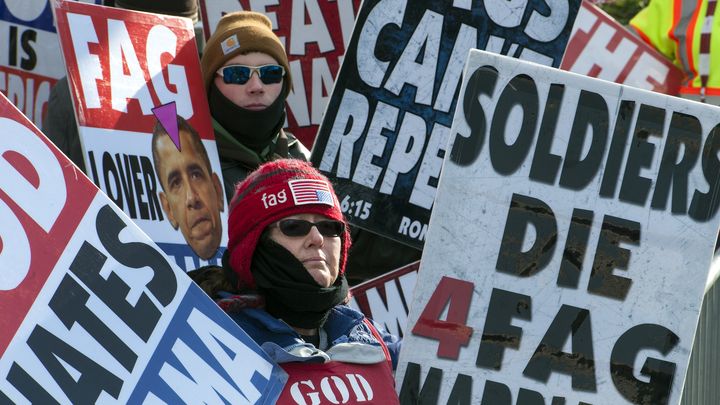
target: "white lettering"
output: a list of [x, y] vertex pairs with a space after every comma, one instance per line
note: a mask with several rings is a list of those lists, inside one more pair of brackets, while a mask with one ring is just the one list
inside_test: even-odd
[[617, 32], [614, 28], [602, 22], [589, 40], [573, 65], [570, 69], [574, 72], [587, 75], [596, 67], [600, 67], [600, 72], [596, 77], [610, 81], [616, 81], [622, 70], [625, 69], [626, 65], [637, 48], [636, 44], [626, 38], [622, 38], [613, 51], [608, 50], [609, 42]]
[[[297, 405], [318, 405], [324, 402], [320, 395], [322, 392], [322, 397], [333, 404], [345, 404], [352, 400], [354, 402], [364, 402], [371, 401], [375, 394], [366, 378], [359, 374], [345, 374], [345, 380], [340, 376], [335, 375], [323, 377], [320, 381], [319, 388], [319, 392], [312, 380], [304, 380], [293, 383], [289, 390], [290, 395]], [[346, 381], [349, 382], [352, 392], [348, 388]], [[350, 395], [354, 393], [354, 398]]]
[[477, 47], [477, 28], [463, 24], [462, 23], [454, 44], [452, 52], [434, 103], [433, 109], [448, 113], [454, 106], [457, 101], [455, 97], [456, 90], [459, 84], [463, 69], [469, 50]]
[[[346, 385], [342, 379], [336, 376], [332, 376], [328, 377], [324, 377], [321, 381], [320, 386], [323, 393], [328, 400], [334, 404], [338, 404], [345, 403], [349, 400], [349, 391]], [[332, 380], [334, 386], [339, 392], [341, 396], [341, 400], [339, 402], [330, 385], [330, 380]]]
[[190, 378], [167, 363], [162, 366], [159, 376], [183, 399], [202, 398], [210, 403], [254, 404], [261, 398], [261, 391], [251, 382], [254, 376], [259, 375], [269, 380], [273, 365], [233, 336], [233, 335], [197, 309], [193, 309], [188, 318], [187, 322], [219, 363], [240, 391], [236, 390], [231, 383], [227, 380], [181, 340], [177, 340], [173, 345], [172, 350], [187, 371]]
[[419, 159], [425, 145], [426, 131], [426, 125], [423, 118], [410, 112], [406, 112], [398, 135], [381, 185], [380, 192], [386, 194], [392, 194], [399, 173], [407, 173], [414, 168]]
[[401, 218], [401, 222], [398, 231], [399, 234], [407, 235], [409, 225], [410, 225], [411, 220], [404, 216]]
[[419, 221], [408, 218], [403, 216], [401, 222], [398, 233], [408, 236], [414, 239], [420, 240], [424, 240], [428, 225], [424, 224]]
[[[420, 168], [416, 177], [412, 192], [408, 202], [429, 210], [432, 206], [437, 190], [437, 184], [442, 166], [445, 148], [451, 129], [441, 124], [436, 123], [430, 136], [430, 139], [426, 148]], [[435, 181], [430, 185], [431, 179]]]
[[[417, 90], [415, 97], [415, 103], [431, 106], [436, 73], [443, 26], [443, 16], [428, 9], [419, 23], [393, 70], [385, 86], [386, 89], [398, 96], [406, 83], [415, 86]], [[423, 58], [421, 63], [415, 62], [422, 52]]]
[[31, 255], [31, 250], [29, 240], [26, 233], [18, 219], [4, 201], [0, 200], [0, 222], [3, 224], [0, 227], [0, 270], [0, 290], [6, 291], [15, 289], [25, 278], [30, 269]]
[[338, 11], [338, 15], [343, 36], [343, 49], [347, 52], [347, 47], [350, 41], [355, 22], [355, 13], [353, 5], [353, 0], [337, 0]]
[[[5, 134], [4, 140], [0, 145], [0, 163], [0, 189], [4, 192], [47, 233], [52, 228], [65, 205], [67, 195], [66, 185], [62, 169], [55, 156], [43, 141], [27, 127], [13, 120], [6, 118], [0, 118], [0, 133]], [[8, 159], [13, 151], [28, 164], [17, 167]], [[43, 171], [37, 170], [32, 163], [42, 164]]]
[[291, 397], [295, 400], [298, 405], [319, 405], [320, 403], [320, 397], [319, 393], [315, 392], [308, 392], [307, 397], [311, 400], [310, 404], [306, 402], [302, 392], [300, 390], [300, 384], [306, 386], [312, 390], [316, 390], [314, 384], [309, 379], [304, 381], [296, 382], [291, 386], [290, 391]]
[[363, 185], [369, 188], [374, 188], [382, 171], [382, 167], [376, 165], [372, 163], [373, 158], [382, 156], [387, 141], [386, 137], [382, 135], [382, 131], [386, 129], [393, 131], [395, 130], [399, 109], [379, 101], [375, 113], [366, 136], [365, 141], [358, 160], [352, 181], [358, 184]]
[[[153, 103], [145, 78], [126, 27], [123, 21], [119, 20], [108, 19], [108, 40], [110, 83], [112, 91], [112, 108], [123, 113], [127, 112], [128, 99], [138, 99], [144, 115], [152, 114]], [[125, 74], [124, 66], [126, 66], [129, 74]], [[87, 81], [84, 76], [82, 82]]]
[[286, 102], [294, 117], [299, 127], [310, 125], [310, 116], [307, 103], [307, 99], [301, 62], [300, 60], [295, 60], [290, 62], [290, 69], [292, 73], [293, 83], [293, 89], [288, 96]]
[[358, 73], [360, 77], [367, 85], [375, 88], [379, 88], [390, 62], [379, 61], [374, 54], [378, 37], [380, 32], [386, 25], [393, 24], [400, 28], [402, 23], [406, 6], [406, 1], [402, 0], [385, 0], [377, 3], [375, 7], [371, 10], [365, 23], [361, 28], [357, 48], [357, 57], [356, 64], [358, 68]]
[[530, 37], [541, 42], [550, 42], [559, 36], [563, 31], [569, 17], [569, 2], [565, 0], [545, 0], [550, 9], [550, 13], [547, 17], [536, 10], [532, 12], [524, 31]]
[[327, 62], [327, 58], [321, 57], [312, 59], [312, 124], [321, 124], [324, 111], [329, 99], [334, 83], [334, 79]]
[[[295, 55], [305, 55], [306, 51], [306, 44], [316, 42], [321, 53], [329, 52], [335, 50], [331, 37], [319, 6], [317, 0], [296, 0], [292, 2], [292, 14], [291, 33], [290, 54]], [[310, 19], [310, 24], [305, 24], [306, 19]]]
[[166, 84], [162, 68], [161, 57], [166, 53], [170, 54], [173, 58], [176, 55], [177, 37], [170, 28], [160, 25], [156, 25], [151, 28], [148, 34], [146, 51], [147, 67], [153, 86], [161, 104], [165, 104], [175, 101], [177, 108], [177, 113], [188, 120], [192, 117], [193, 112], [186, 72], [184, 67], [180, 65], [170, 64], [167, 65], [168, 78], [168, 83], [176, 88], [178, 92], [172, 92]]
[[401, 294], [394, 279], [384, 282], [386, 301], [383, 300], [377, 288], [368, 289], [366, 292], [367, 301], [372, 315], [372, 319], [382, 325], [389, 333], [400, 336], [401, 327], [407, 322], [407, 313], [401, 297]]
[[638, 59], [635, 65], [628, 75], [624, 82], [626, 84], [645, 89], [651, 90], [662, 85], [662, 84], [666, 82], [669, 71], [669, 67], [665, 65], [651, 54], [649, 53], [642, 53]]
[[346, 374], [346, 376], [351, 383], [351, 385], [355, 383], [355, 379], [359, 381], [365, 394], [364, 398], [356, 391], [358, 402], [370, 401], [374, 398], [374, 393], [369, 383], [365, 377], [359, 374]]
[[[346, 88], [343, 95], [327, 142], [325, 148], [320, 166], [320, 170], [325, 171], [331, 171], [339, 154], [339, 159], [336, 172], [337, 178], [349, 178], [352, 161], [352, 156], [355, 142], [361, 137], [368, 117], [369, 107], [367, 98], [361, 94]], [[349, 128], [347, 124], [352, 124]]]
[[520, 26], [528, 0], [488, 0], [484, 2], [485, 10], [492, 21], [499, 26], [507, 28], [514, 28]]
[[19, 106], [23, 106], [25, 103], [25, 96], [23, 79], [17, 75], [11, 74], [8, 78], [8, 84], [7, 97], [14, 105]]
[[99, 41], [92, 21], [91, 16], [68, 13], [67, 15], [73, 47], [76, 57], [76, 62], [81, 80], [81, 84], [85, 105], [88, 109], [93, 108], [100, 108], [101, 104], [96, 82], [103, 80], [102, 69], [100, 61], [98, 56], [91, 53], [88, 44], [90, 43], [97, 44]]

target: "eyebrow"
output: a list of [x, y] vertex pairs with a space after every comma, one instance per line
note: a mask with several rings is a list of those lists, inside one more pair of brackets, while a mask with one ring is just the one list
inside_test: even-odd
[[168, 186], [170, 185], [171, 181], [180, 176], [180, 170], [174, 169], [167, 174], [166, 181]]
[[197, 170], [201, 171], [205, 176], [206, 172], [206, 168], [204, 164], [194, 163], [193, 163], [186, 167], [189, 170]]

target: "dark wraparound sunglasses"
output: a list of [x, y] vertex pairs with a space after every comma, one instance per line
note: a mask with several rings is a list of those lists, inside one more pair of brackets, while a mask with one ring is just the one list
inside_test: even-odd
[[271, 84], [280, 83], [285, 74], [285, 70], [281, 65], [269, 64], [268, 65], [258, 66], [234, 65], [229, 65], [218, 69], [217, 74], [223, 78], [224, 83], [229, 84], [246, 84], [250, 79], [253, 73], [257, 72], [260, 79], [264, 84]]
[[276, 223], [276, 225], [285, 236], [292, 237], [299, 237], [307, 235], [313, 226], [317, 228], [318, 232], [325, 237], [338, 237], [342, 235], [345, 229], [345, 225], [343, 222], [334, 220], [324, 220], [316, 222], [311, 222], [299, 219], [285, 219]]

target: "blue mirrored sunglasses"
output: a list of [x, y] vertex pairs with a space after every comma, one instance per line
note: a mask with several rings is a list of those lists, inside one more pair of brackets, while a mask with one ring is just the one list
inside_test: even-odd
[[285, 74], [285, 70], [281, 65], [269, 64], [267, 65], [257, 66], [235, 65], [229, 65], [218, 69], [217, 74], [223, 78], [224, 83], [229, 84], [246, 84], [250, 79], [253, 73], [257, 72], [260, 79], [264, 84], [271, 84], [280, 83]]

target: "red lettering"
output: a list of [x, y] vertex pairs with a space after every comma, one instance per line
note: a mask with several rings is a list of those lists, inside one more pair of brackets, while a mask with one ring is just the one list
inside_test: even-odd
[[[474, 284], [470, 282], [444, 276], [440, 281], [413, 329], [411, 333], [439, 341], [437, 355], [439, 357], [458, 360], [460, 346], [467, 346], [474, 328], [466, 326]], [[449, 304], [447, 320], [439, 320], [444, 308]]]

